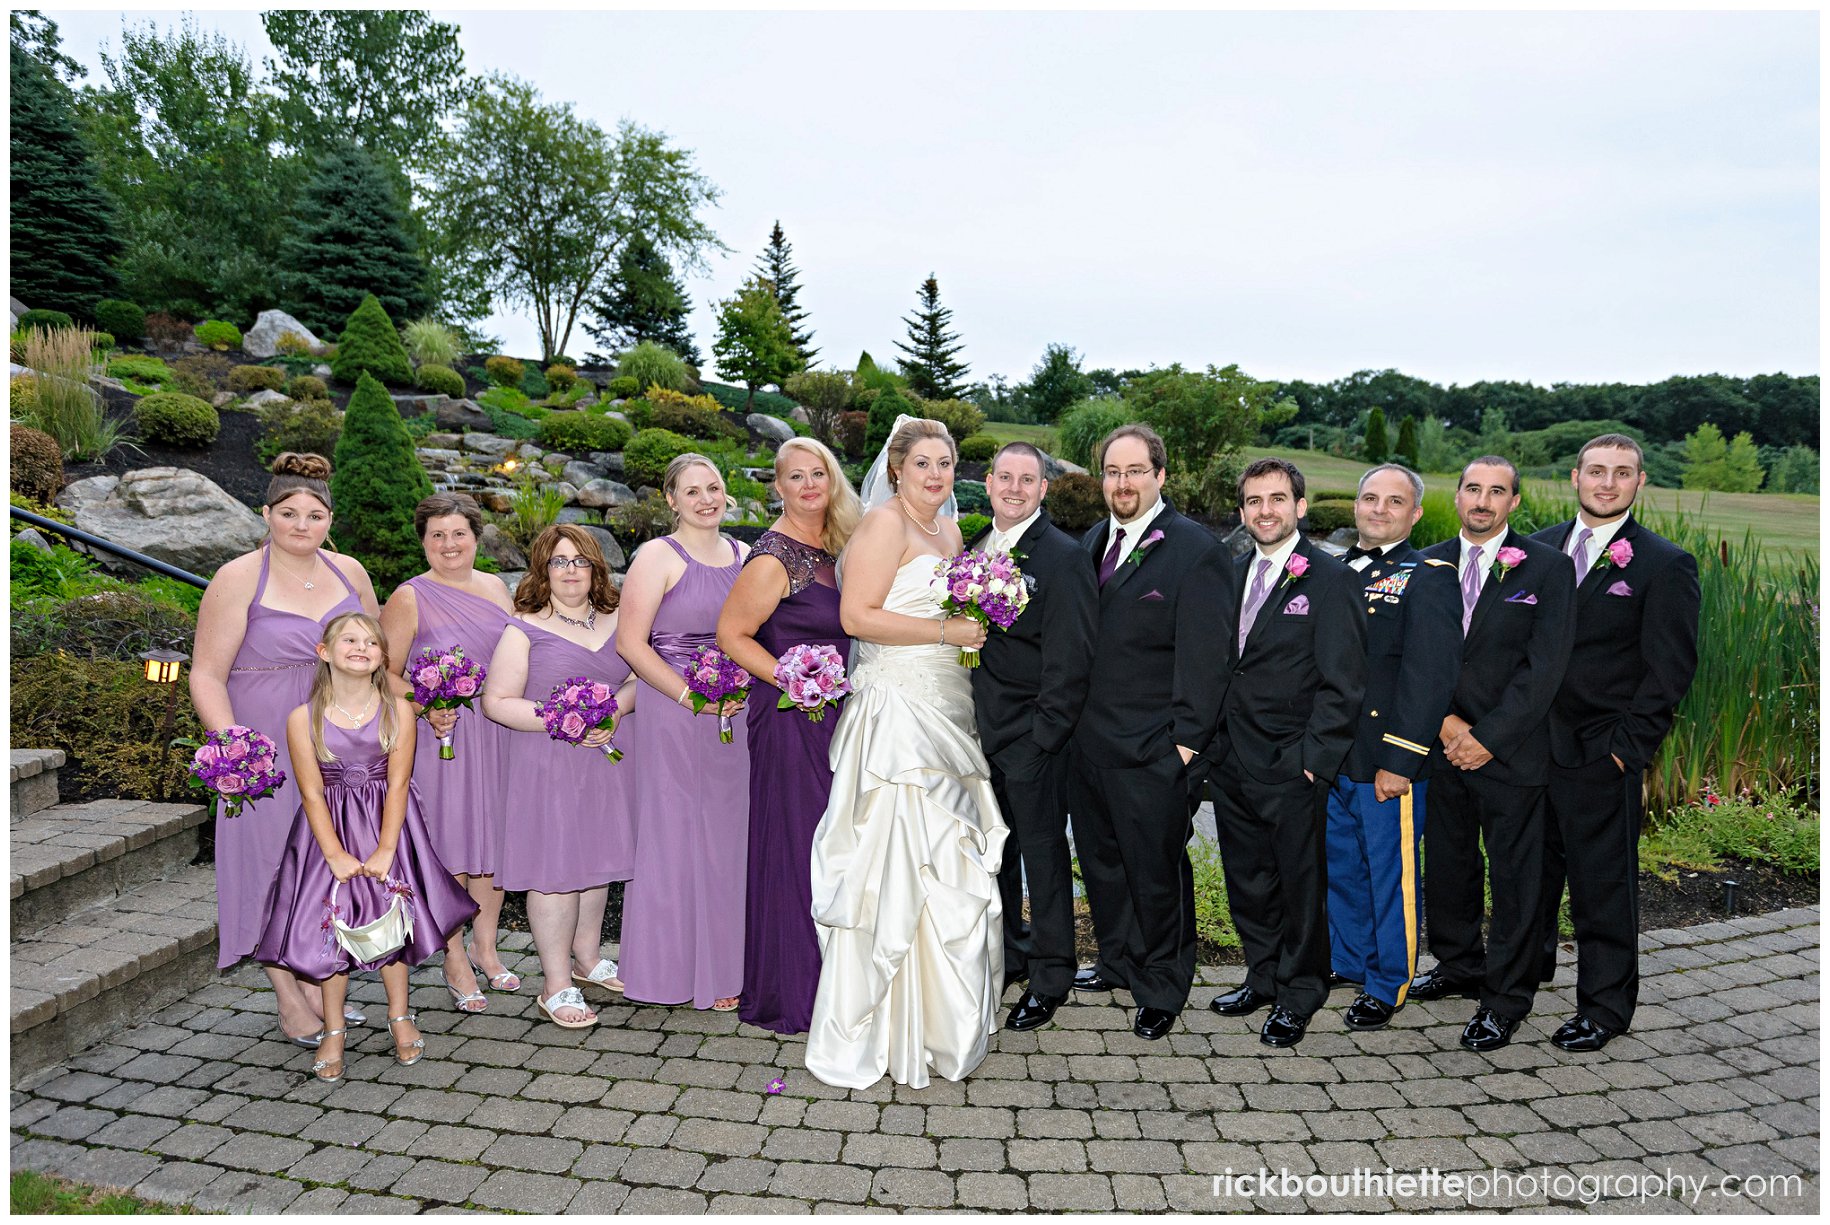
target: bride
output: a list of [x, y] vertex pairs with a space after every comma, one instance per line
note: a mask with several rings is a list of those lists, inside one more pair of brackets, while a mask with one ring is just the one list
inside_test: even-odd
[[962, 551], [961, 535], [950, 512], [957, 449], [940, 422], [902, 416], [861, 490], [869, 510], [841, 558], [841, 619], [856, 643], [851, 674], [854, 692], [844, 706], [830, 752], [835, 782], [812, 846], [813, 911], [824, 960], [805, 1054], [808, 1071], [830, 1085], [863, 1089], [888, 1073], [897, 1083], [927, 1086], [930, 1068], [945, 1079], [962, 1080], [985, 1058], [1003, 985], [1001, 905], [996, 880], [1008, 832], [995, 800], [977, 735], [968, 673], [958, 662], [959, 648], [982, 645], [987, 631], [976, 619], [943, 616], [933, 582], [939, 562]]

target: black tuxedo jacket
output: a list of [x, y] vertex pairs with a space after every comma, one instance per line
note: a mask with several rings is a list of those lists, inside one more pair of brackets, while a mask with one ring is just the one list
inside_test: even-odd
[[[1159, 761], [1180, 745], [1198, 751], [1213, 740], [1229, 681], [1228, 656], [1237, 621], [1237, 588], [1231, 563], [1222, 544], [1206, 529], [1176, 512], [1168, 500], [1137, 547], [1130, 549], [1098, 595], [1098, 621], [1092, 661], [1090, 697], [1074, 735], [1074, 749], [1095, 767], [1136, 767]], [[1108, 548], [1109, 517], [1086, 535], [1081, 546], [1095, 565]]]
[[1399, 542], [1355, 575], [1365, 612], [1367, 680], [1363, 704], [1343, 773], [1357, 782], [1371, 783], [1380, 769], [1414, 780], [1427, 777], [1434, 747], [1459, 677], [1462, 648], [1461, 603], [1455, 566], [1425, 557], [1406, 542]]
[[[1548, 781], [1550, 707], [1565, 676], [1575, 633], [1573, 565], [1555, 549], [1510, 530], [1502, 538], [1496, 537], [1482, 553], [1489, 570], [1463, 643], [1461, 671], [1449, 711], [1470, 722], [1472, 734], [1494, 757], [1474, 774], [1516, 786], [1540, 786]], [[1461, 546], [1458, 536], [1423, 550], [1423, 557], [1446, 561], [1459, 571]], [[1523, 548], [1527, 558], [1503, 577], [1491, 573], [1498, 553], [1504, 547]], [[1447, 764], [1439, 736], [1433, 745], [1433, 767], [1439, 771], [1460, 769]]]
[[[1242, 652], [1236, 649], [1240, 596], [1234, 599], [1234, 630], [1226, 641], [1232, 660], [1232, 682], [1225, 697], [1220, 735], [1211, 756], [1220, 762], [1230, 746], [1249, 775], [1265, 784], [1300, 780], [1306, 769], [1322, 782], [1333, 782], [1352, 744], [1366, 681], [1365, 628], [1357, 574], [1300, 536], [1292, 556], [1306, 557], [1310, 567], [1300, 579], [1272, 575], [1274, 585], [1252, 624]], [[1259, 557], [1255, 548], [1237, 563], [1238, 588], [1248, 588]]]
[[[1059, 753], [1069, 742], [1084, 706], [1089, 687], [1095, 636], [1097, 588], [1094, 565], [1079, 544], [1053, 525], [1044, 509], [1013, 547], [1030, 593], [1028, 606], [1007, 631], [992, 630], [981, 652], [980, 666], [971, 673], [977, 725], [983, 750], [1009, 775], [1028, 778], [1041, 756]], [[971, 541], [971, 548], [981, 548], [990, 530]]]
[[[1677, 545], [1643, 527], [1629, 514], [1612, 540], [1628, 542], [1633, 554], [1626, 567], [1594, 564], [1575, 591], [1575, 638], [1567, 676], [1550, 710], [1551, 755], [1558, 765], [1573, 768], [1589, 764], [1611, 754], [1619, 757], [1630, 774], [1646, 770], [1671, 726], [1675, 710], [1692, 682], [1697, 665], [1700, 588], [1696, 559]], [[1564, 552], [1576, 527], [1574, 519], [1539, 532], [1532, 538]]]

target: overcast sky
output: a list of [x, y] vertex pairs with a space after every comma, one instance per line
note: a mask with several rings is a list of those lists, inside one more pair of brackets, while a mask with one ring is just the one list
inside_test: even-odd
[[[712, 301], [737, 287], [779, 218], [793, 247], [822, 363], [851, 367], [860, 349], [891, 358], [922, 279], [934, 272], [976, 377], [1026, 378], [1048, 342], [1072, 344], [1090, 367], [1237, 363], [1257, 377], [1323, 380], [1388, 365], [1432, 380], [1651, 381], [1679, 373], [1818, 372], [1818, 19], [1813, 13], [668, 14], [433, 11], [459, 25], [470, 70], [513, 72], [607, 128], [624, 116], [668, 134], [725, 193], [708, 220], [731, 251], [690, 284], [698, 343], [710, 353]], [[100, 43], [118, 45], [121, 11], [55, 12], [70, 52], [99, 75]], [[269, 52], [255, 12], [200, 12], [259, 59]], [[532, 321], [504, 314], [487, 325], [516, 353], [538, 352]]]

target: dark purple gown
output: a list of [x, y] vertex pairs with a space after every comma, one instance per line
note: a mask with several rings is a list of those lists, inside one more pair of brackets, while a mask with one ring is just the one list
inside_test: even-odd
[[[801, 1033], [809, 1029], [822, 960], [811, 911], [811, 850], [814, 831], [827, 804], [833, 777], [827, 754], [840, 712], [830, 707], [822, 721], [814, 722], [798, 709], [777, 710], [777, 689], [758, 683], [747, 709], [751, 767], [747, 905], [741, 1021], [780, 1033]], [[846, 656], [851, 645], [842, 628], [832, 555], [770, 530], [757, 540], [749, 557], [774, 556], [789, 571], [790, 592], [754, 636], [761, 647], [778, 658], [799, 644], [829, 644]]]

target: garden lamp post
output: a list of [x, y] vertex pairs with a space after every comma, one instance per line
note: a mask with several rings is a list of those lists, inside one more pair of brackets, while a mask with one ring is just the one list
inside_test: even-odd
[[159, 742], [160, 746], [156, 776], [156, 792], [159, 802], [166, 800], [166, 769], [174, 732], [179, 689], [178, 683], [183, 665], [189, 658], [185, 653], [167, 649], [141, 652], [145, 678], [148, 682], [164, 686], [167, 691], [166, 708]]

